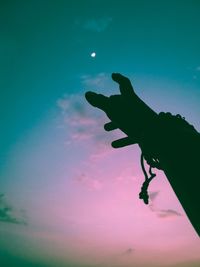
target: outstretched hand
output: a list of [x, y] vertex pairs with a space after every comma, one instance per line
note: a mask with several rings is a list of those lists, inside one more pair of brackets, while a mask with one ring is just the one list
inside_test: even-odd
[[100, 109], [104, 111], [107, 115], [110, 121], [103, 126], [106, 131], [111, 131], [118, 128], [124, 132], [128, 136], [121, 139], [112, 142], [112, 147], [117, 148], [127, 146], [133, 144], [140, 143], [141, 135], [144, 130], [144, 120], [147, 126], [151, 116], [151, 121], [155, 118], [157, 114], [146, 105], [135, 93], [131, 84], [130, 80], [124, 76], [118, 73], [112, 73], [112, 79], [119, 84], [120, 94], [107, 97], [103, 95], [92, 92], [86, 92], [85, 96], [87, 100], [91, 105]]

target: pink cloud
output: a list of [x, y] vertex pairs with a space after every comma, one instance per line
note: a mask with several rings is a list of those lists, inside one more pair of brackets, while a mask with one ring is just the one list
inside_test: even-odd
[[[105, 122], [105, 115], [101, 112], [95, 109], [91, 113], [91, 108], [86, 101], [83, 95], [77, 94], [70, 95], [66, 94], [61, 98], [57, 100], [57, 105], [62, 115], [62, 121], [63, 125], [66, 129], [66, 135], [68, 139], [65, 142], [65, 144], [73, 145], [74, 142], [79, 142], [80, 147], [85, 145], [87, 140], [87, 146], [91, 148], [90, 159], [88, 160], [94, 161], [99, 160], [103, 156], [110, 153], [113, 150], [110, 145], [111, 141], [117, 138], [117, 132], [108, 133], [104, 131], [103, 126]], [[95, 83], [105, 75], [100, 74], [96, 81], [92, 79], [92, 82], [89, 78], [85, 78], [85, 83]]]
[[[83, 96], [79, 95], [80, 94], [69, 95], [65, 94], [63, 98], [59, 99], [58, 98], [57, 105], [61, 112], [63, 117], [63, 124], [67, 127], [67, 131], [69, 136], [69, 139], [76, 140], [81, 140], [85, 139], [90, 138], [95, 135], [94, 131], [96, 131], [97, 119], [97, 118], [91, 116], [86, 102]], [[87, 128], [90, 127], [89, 129]]]
[[82, 173], [74, 179], [79, 183], [88, 189], [92, 191], [98, 191], [102, 189], [103, 185], [101, 181], [97, 179], [89, 177], [89, 176], [84, 173]]

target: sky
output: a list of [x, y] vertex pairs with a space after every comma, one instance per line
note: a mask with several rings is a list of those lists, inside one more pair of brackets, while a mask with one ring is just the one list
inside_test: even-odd
[[3, 267], [44, 267], [48, 266], [73, 267], [152, 267], [195, 267], [200, 265], [200, 244], [199, 239], [163, 172], [155, 171], [157, 175], [150, 185], [150, 204], [146, 205], [137, 197], [144, 178], [140, 166], [140, 148], [136, 145], [116, 150], [111, 147], [110, 142], [123, 135], [117, 130], [111, 133], [104, 132], [103, 126], [108, 120], [102, 112], [89, 106], [84, 97], [86, 91], [91, 90], [108, 95], [119, 93], [118, 85], [111, 80], [112, 72], [118, 72], [130, 78], [137, 94], [156, 112], [167, 111], [184, 116], [200, 132], [200, 29], [200, 2], [192, 0], [178, 1], [139, 1], [132, 0], [116, 1], [85, 1], [9, 0], [0, 3], [0, 112], [1, 116], [0, 151], [0, 262]]

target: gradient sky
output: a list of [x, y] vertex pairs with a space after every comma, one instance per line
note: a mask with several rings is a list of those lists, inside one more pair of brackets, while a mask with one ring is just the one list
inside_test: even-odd
[[[120, 72], [130, 78], [137, 94], [156, 111], [170, 111], [174, 114], [180, 113], [200, 131], [200, 2], [191, 0], [185, 1], [108, 1], [77, 1], [12, 0], [0, 2], [0, 85], [1, 89], [0, 175], [0, 264], [4, 267], [41, 267], [45, 266], [82, 267], [154, 267], [194, 267], [200, 265], [200, 241], [162, 171], [156, 171], [157, 176], [150, 186], [150, 205], [146, 206], [138, 197], [143, 179], [139, 161], [140, 153], [138, 146], [132, 146], [117, 150], [111, 149], [110, 142], [123, 134], [118, 131], [109, 134], [104, 132], [103, 125], [107, 120], [105, 115], [89, 106], [84, 99], [84, 93], [89, 89], [109, 95], [118, 93], [118, 86], [111, 81], [111, 72]], [[91, 57], [92, 52], [96, 52], [96, 57]]]

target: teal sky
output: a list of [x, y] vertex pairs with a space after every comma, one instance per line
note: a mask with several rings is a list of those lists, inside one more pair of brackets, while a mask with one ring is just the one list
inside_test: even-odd
[[[126, 166], [125, 173], [124, 192], [118, 195], [123, 203], [126, 193], [131, 195], [128, 204], [131, 210], [131, 197], [136, 193], [135, 188], [132, 193], [130, 189], [133, 185], [127, 186], [132, 180], [130, 173], [132, 149], [116, 152], [106, 150], [112, 138], [101, 132], [105, 118], [86, 105], [83, 95], [86, 90], [94, 90], [108, 94], [115, 93], [117, 89], [110, 79], [111, 72], [119, 72], [131, 78], [136, 91], [155, 111], [163, 110], [181, 114], [200, 131], [200, 5], [200, 1], [143, 1], [117, 1], [90, 1], [14, 0], [0, 2], [0, 86], [1, 90], [0, 105], [1, 121], [0, 142], [0, 235], [0, 245], [2, 249], [0, 260], [7, 262], [5, 266], [46, 266], [53, 247], [49, 246], [47, 240], [55, 240], [55, 260], [61, 258], [60, 266], [108, 266], [116, 266], [116, 257], [120, 256], [119, 267], [125, 267], [135, 263], [135, 259], [124, 259], [122, 254], [132, 253], [132, 243], [124, 248], [114, 246], [122, 239], [113, 231], [109, 238], [111, 251], [109, 255], [105, 253], [101, 255], [89, 248], [104, 246], [100, 236], [108, 230], [113, 219], [108, 210], [104, 214], [100, 205], [90, 207], [92, 200], [95, 204], [105, 196], [112, 210], [115, 197], [114, 188], [121, 193], [119, 187], [103, 180], [103, 169], [109, 171], [112, 179], [118, 175], [112, 172], [112, 167], [122, 158], [123, 165], [119, 172]], [[173, 246], [179, 257], [184, 246], [190, 252], [182, 259], [167, 252], [166, 248], [162, 248], [158, 258], [169, 258], [171, 254], [173, 260], [166, 266], [184, 266], [187, 261], [193, 267], [193, 261], [199, 263], [199, 243], [186, 220], [176, 226], [176, 220], [165, 229], [152, 218], [155, 231], [149, 230], [155, 236], [157, 227], [161, 229], [152, 255], [156, 255], [158, 243], [167, 241]], [[182, 212], [181, 208], [172, 194], [163, 177], [153, 191], [162, 191], [169, 193], [169, 203], [162, 198], [160, 210], [176, 210], [177, 214]], [[149, 250], [141, 243], [138, 230], [138, 237], [133, 242], [138, 266], [147, 266], [140, 256], [140, 252]], [[119, 227], [126, 229], [131, 220], [127, 215], [130, 211], [125, 205], [119, 204], [122, 217], [126, 218]], [[90, 208], [98, 220], [88, 221], [86, 215], [79, 206], [83, 202], [86, 211]], [[95, 240], [84, 239], [84, 234], [93, 235], [89, 231], [92, 224], [95, 230]], [[136, 210], [145, 217], [145, 209], [135, 202]], [[176, 245], [169, 238], [178, 232]], [[136, 162], [134, 171], [140, 175], [139, 166]], [[138, 151], [136, 147], [133, 158], [137, 159]], [[84, 241], [88, 246], [88, 251], [84, 251]], [[52, 211], [57, 219], [51, 221]], [[78, 239], [82, 240], [82, 246], [77, 245]], [[76, 261], [76, 250], [81, 258]], [[98, 259], [104, 257], [105, 261], [99, 263]], [[29, 244], [30, 249], [26, 250], [25, 242]], [[142, 231], [138, 217], [137, 226]], [[12, 247], [6, 240], [14, 241]], [[38, 252], [37, 244], [43, 244]], [[92, 52], [96, 52], [96, 57], [91, 57]], [[180, 237], [186, 230], [186, 237]], [[184, 244], [190, 244], [191, 250]], [[155, 264], [161, 267], [159, 260]], [[6, 207], [13, 207], [5, 212]], [[114, 197], [107, 199], [108, 194]], [[183, 232], [178, 231], [179, 225]], [[112, 255], [117, 255], [113, 261]]]
[[[127, 74], [132, 73], [155, 76], [157, 78], [163, 78], [190, 85], [199, 86], [199, 79], [192, 78], [199, 75], [195, 69], [199, 67], [200, 49], [200, 40], [199, 27], [200, 23], [199, 12], [200, 5], [198, 1], [56, 1], [8, 1], [4, 1], [1, 5], [1, 102], [1, 111], [4, 115], [3, 124], [3, 135], [2, 144], [5, 148], [26, 131], [44, 115], [46, 110], [50, 108], [55, 98], [61, 95], [66, 89], [69, 93], [80, 89], [79, 76], [86, 73], [95, 74], [101, 72], [121, 71]], [[94, 50], [98, 54], [93, 62], [89, 55]]]

